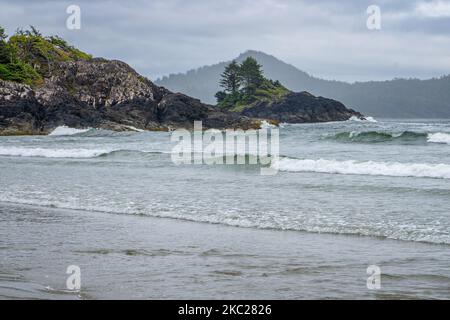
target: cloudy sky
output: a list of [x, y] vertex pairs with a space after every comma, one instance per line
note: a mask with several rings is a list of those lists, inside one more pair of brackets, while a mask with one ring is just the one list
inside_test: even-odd
[[[347, 81], [391, 79], [397, 77], [409, 77], [428, 78], [450, 73], [450, 0], [355, 0], [341, 1], [321, 0], [317, 1], [285, 0], [136, 0], [121, 1], [101, 0], [39, 0], [0, 0], [0, 23], [10, 35], [17, 27], [36, 26], [43, 34], [58, 34], [83, 50], [97, 56], [123, 60], [152, 80], [166, 74], [184, 72], [190, 69], [231, 59], [249, 49], [262, 51], [270, 54], [316, 76]], [[76, 3], [81, 9], [81, 30], [70, 30], [66, 29], [67, 7]], [[367, 7], [376, 4], [381, 10], [381, 30], [368, 30], [366, 22], [368, 18]]]

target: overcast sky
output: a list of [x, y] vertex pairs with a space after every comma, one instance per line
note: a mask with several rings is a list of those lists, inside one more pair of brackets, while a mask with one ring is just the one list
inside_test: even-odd
[[[152, 79], [172, 73], [184, 72], [190, 69], [229, 60], [249, 49], [264, 51], [318, 77], [350, 81], [390, 79], [396, 77], [411, 77], [426, 78], [450, 74], [450, 1], [398, 0], [305, 1], [295, 0], [132, 0], [125, 1], [91, 0], [64, 1], [58, 0], [0, 0], [0, 23], [10, 35], [17, 27], [36, 26], [42, 33], [59, 35], [83, 50], [97, 56], [125, 61], [144, 75]], [[81, 7], [81, 30], [67, 30], [66, 25], [66, 9], [71, 3]], [[371, 32], [366, 25], [368, 6], [374, 4], [381, 8], [381, 30]]]

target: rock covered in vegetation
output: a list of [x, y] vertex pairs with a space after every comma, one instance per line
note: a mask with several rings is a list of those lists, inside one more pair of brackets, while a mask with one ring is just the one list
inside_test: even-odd
[[44, 79], [44, 83], [37, 87], [0, 80], [0, 131], [4, 134], [45, 134], [62, 125], [78, 128], [93, 127], [122, 131], [133, 127], [145, 130], [169, 130], [173, 128], [192, 128], [194, 120], [202, 120], [204, 128], [254, 128], [258, 122], [232, 113], [223, 112], [202, 103], [200, 101], [178, 93], [173, 93], [161, 87], [157, 87], [150, 81], [142, 77], [126, 64], [119, 61], [110, 61], [102, 59], [92, 59], [60, 63], [54, 66], [54, 71], [51, 77]]
[[19, 30], [8, 39], [3, 28], [0, 28], [0, 134], [45, 134], [62, 125], [78, 128], [95, 127], [116, 130], [128, 130], [132, 127], [145, 130], [168, 130], [181, 127], [191, 128], [195, 120], [202, 120], [204, 127], [227, 128], [231, 127], [252, 128], [258, 125], [256, 121], [227, 112], [220, 111], [197, 100], [181, 94], [176, 94], [155, 85], [147, 79], [141, 76], [125, 63], [118, 61], [95, 58], [73, 47], [59, 37], [45, 37], [32, 26], [30, 30]]
[[240, 64], [233, 61], [227, 66], [221, 76], [220, 86], [225, 90], [217, 93], [216, 97], [221, 108], [239, 113], [246, 116], [288, 123], [322, 122], [335, 121], [344, 121], [354, 117], [363, 118], [361, 114], [347, 108], [341, 103], [333, 100], [320, 97], [316, 97], [307, 92], [295, 93], [287, 89], [278, 81], [274, 81], [266, 78], [263, 73], [262, 66], [253, 57], [249, 57]]

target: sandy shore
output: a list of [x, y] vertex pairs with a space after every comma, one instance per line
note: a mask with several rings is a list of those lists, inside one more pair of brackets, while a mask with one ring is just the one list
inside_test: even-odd
[[[0, 298], [83, 299], [307, 299], [331, 298], [342, 299], [383, 299], [450, 298], [450, 271], [448, 264], [450, 253], [447, 246], [350, 236], [238, 228], [157, 218], [68, 210], [0, 203], [1, 258], [0, 263]], [[66, 269], [70, 264], [81, 267], [81, 292], [74, 293], [66, 292]], [[368, 290], [366, 269], [370, 265], [378, 265], [382, 270], [382, 290]]]

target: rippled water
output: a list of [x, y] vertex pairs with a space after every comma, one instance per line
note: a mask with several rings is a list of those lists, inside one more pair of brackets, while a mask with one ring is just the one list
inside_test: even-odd
[[[108, 219], [107, 213], [113, 213], [128, 219], [153, 219], [150, 216], [249, 228], [255, 238], [269, 236], [276, 244], [283, 245], [279, 238], [285, 237], [283, 230], [292, 230], [292, 240], [298, 234], [312, 234], [308, 241], [321, 243], [325, 233], [333, 237], [340, 234], [359, 236], [341, 243], [356, 244], [362, 235], [369, 243], [391, 238], [393, 242], [382, 242], [393, 248], [392, 258], [411, 248], [409, 243], [433, 248], [437, 257], [450, 250], [450, 121], [379, 121], [377, 123], [351, 121], [343, 123], [284, 125], [280, 129], [281, 159], [271, 166], [280, 170], [273, 176], [260, 176], [260, 168], [252, 165], [173, 165], [170, 153], [174, 144], [170, 142], [170, 133], [116, 133], [94, 130], [75, 132], [61, 129], [62, 134], [44, 137], [0, 137], [0, 202], [4, 204], [2, 219], [2, 243], [14, 253], [14, 238], [28, 238], [29, 220], [24, 221], [21, 234], [9, 232], [11, 206], [32, 205], [34, 208], [55, 208], [77, 210], [64, 214], [85, 217], [86, 212], [99, 215], [94, 221], [94, 233], [103, 227], [101, 219]], [[90, 254], [101, 257], [120, 255], [128, 256], [126, 250], [135, 250], [132, 245], [123, 250], [118, 243], [96, 249]], [[10, 271], [20, 258], [10, 253], [1, 262]], [[246, 273], [241, 267], [215, 271], [229, 277]], [[70, 226], [49, 220], [65, 232], [70, 233]], [[447, 277], [449, 273], [426, 275], [431, 278], [429, 284], [435, 282], [435, 277]], [[46, 236], [42, 238], [53, 243], [45, 231], [47, 224], [39, 224]], [[18, 220], [29, 209], [16, 210]], [[449, 259], [440, 258], [438, 266], [449, 264]], [[76, 250], [89, 255], [90, 250], [84, 246]], [[247, 236], [244, 230], [234, 231], [236, 236]], [[201, 223], [194, 229], [210, 228]], [[333, 256], [334, 263], [339, 263], [339, 257]], [[365, 251], [360, 245], [354, 250]], [[287, 248], [286, 254], [292, 254], [291, 248]], [[36, 219], [43, 213], [37, 210]], [[95, 250], [106, 250], [107, 255]], [[420, 268], [421, 262], [414, 265]]]

